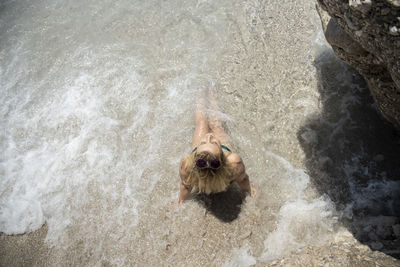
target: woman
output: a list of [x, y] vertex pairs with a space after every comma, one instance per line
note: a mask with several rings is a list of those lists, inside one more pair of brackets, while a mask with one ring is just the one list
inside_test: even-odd
[[[234, 153], [232, 147], [229, 142], [229, 138], [223, 129], [221, 121], [215, 116], [210, 116], [210, 122], [205, 114], [198, 108], [195, 114], [195, 119], [196, 125], [192, 143], [191, 153], [183, 157], [180, 164], [179, 172], [181, 179], [179, 198], [178, 202], [181, 203], [186, 200], [194, 187], [198, 192], [207, 194], [225, 191], [232, 182], [236, 182], [242, 190], [251, 193], [249, 178], [245, 171], [245, 167], [241, 158], [237, 153]], [[215, 110], [219, 110], [217, 104], [215, 97], [215, 92], [211, 84], [209, 92], [209, 96], [211, 104]]]

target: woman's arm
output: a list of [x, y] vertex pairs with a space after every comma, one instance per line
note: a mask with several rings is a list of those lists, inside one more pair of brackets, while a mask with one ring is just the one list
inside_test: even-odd
[[180, 187], [180, 191], [178, 199], [178, 203], [182, 203], [187, 199], [190, 194], [192, 190], [192, 188], [191, 186], [184, 183], [184, 182], [188, 175], [188, 173], [185, 167], [186, 156], [183, 158], [182, 159], [180, 165], [179, 173], [181, 180]]
[[230, 164], [234, 165], [233, 171], [234, 169], [234, 180], [239, 186], [242, 190], [248, 192], [251, 196], [251, 190], [249, 178], [245, 170], [245, 166], [241, 158], [238, 154], [234, 153], [233, 153], [228, 156], [229, 165]]
[[249, 176], [244, 172], [234, 181], [236, 181], [241, 189], [246, 192], [250, 194], [251, 196], [251, 189], [250, 185]]

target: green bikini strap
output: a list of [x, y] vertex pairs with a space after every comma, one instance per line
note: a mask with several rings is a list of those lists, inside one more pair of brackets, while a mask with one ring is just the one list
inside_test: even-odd
[[226, 150], [230, 152], [232, 152], [227, 146], [223, 145], [221, 145], [221, 148]]

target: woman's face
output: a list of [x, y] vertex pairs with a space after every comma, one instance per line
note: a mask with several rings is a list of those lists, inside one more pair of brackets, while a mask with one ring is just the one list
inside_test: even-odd
[[201, 152], [205, 151], [210, 153], [214, 155], [215, 157], [219, 157], [220, 156], [222, 152], [221, 147], [221, 142], [216, 138], [214, 134], [210, 133], [207, 133], [203, 139], [202, 137], [200, 144], [197, 149], [197, 152]]

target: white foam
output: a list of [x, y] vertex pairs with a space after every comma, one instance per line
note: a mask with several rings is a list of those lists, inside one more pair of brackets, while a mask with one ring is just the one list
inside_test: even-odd
[[270, 261], [278, 258], [298, 248], [308, 245], [317, 245], [325, 242], [330, 232], [333, 232], [333, 227], [336, 221], [333, 215], [334, 206], [327, 197], [321, 197], [310, 202], [300, 199], [283, 205], [280, 210], [278, 216], [277, 228], [272, 232], [264, 242], [264, 252], [260, 259], [262, 261]]
[[257, 263], [256, 259], [251, 255], [250, 248], [248, 244], [245, 245], [238, 249], [234, 249], [232, 253], [232, 258], [223, 264], [222, 266], [227, 267], [247, 267], [252, 266]]
[[3, 206], [0, 212], [0, 222], [1, 228], [6, 230], [6, 233], [17, 234], [24, 233], [32, 229], [37, 229], [42, 226], [45, 220], [43, 214], [41, 206], [39, 201], [33, 197], [26, 198], [19, 196], [9, 198], [1, 205]]
[[[24, 88], [27, 92], [13, 97], [23, 99], [27, 96], [26, 105], [19, 106], [8, 115], [2, 126], [7, 129], [7, 145], [3, 142], [4, 147], [2, 165], [4, 175], [1, 181], [3, 187], [1, 196], [0, 231], [9, 234], [18, 234], [36, 230], [46, 221], [49, 227], [47, 240], [53, 244], [59, 243], [66, 245], [60, 238], [71, 224], [90, 225], [96, 222], [100, 227], [99, 231], [105, 231], [113, 227], [109, 219], [133, 226], [138, 222], [137, 201], [134, 188], [138, 185], [139, 178], [144, 169], [148, 168], [149, 163], [139, 161], [132, 164], [132, 157], [147, 150], [146, 142], [136, 145], [136, 149], [133, 153], [120, 148], [125, 144], [132, 144], [131, 137], [142, 134], [142, 130], [147, 128], [147, 122], [151, 112], [149, 108], [150, 98], [143, 94], [143, 84], [134, 67], [141, 63], [137, 59], [118, 57], [118, 53], [96, 53], [81, 47], [65, 64], [65, 84], [60, 84], [58, 80], [47, 80], [37, 87]], [[86, 57], [86, 62], [90, 62], [100, 68], [86, 69], [83, 64], [73, 68], [81, 71], [67, 71], [82, 57]], [[108, 210], [95, 214], [98, 204], [108, 207], [111, 203], [119, 203], [116, 209]], [[115, 59], [112, 64], [101, 67], [111, 56]], [[101, 85], [104, 80], [112, 81], [106, 86]], [[5, 105], [14, 99], [4, 99]], [[13, 82], [5, 85], [11, 90]], [[135, 109], [133, 104], [139, 105], [141, 109]], [[127, 131], [119, 131], [121, 127], [125, 127]], [[114, 76], [117, 68], [118, 75]]]
[[306, 192], [311, 178], [301, 169], [294, 168], [287, 160], [271, 152], [266, 152], [267, 156], [278, 163], [278, 166], [273, 166], [281, 171], [278, 178], [274, 177], [268, 179], [278, 179], [277, 188], [272, 189], [280, 194], [282, 204], [277, 214], [277, 219], [276, 228], [270, 232], [264, 242], [264, 250], [261, 256], [257, 258], [258, 261], [265, 262], [271, 261], [280, 257], [294, 250], [311, 244], [315, 245], [324, 242], [333, 231], [334, 226], [337, 222], [337, 218], [334, 205], [327, 196], [311, 199], [308, 198]]

